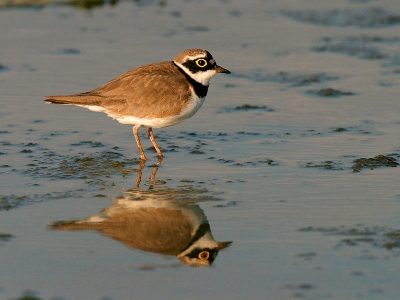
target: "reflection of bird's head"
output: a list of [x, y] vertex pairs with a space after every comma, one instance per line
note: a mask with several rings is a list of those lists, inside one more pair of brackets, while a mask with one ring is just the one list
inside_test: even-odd
[[216, 246], [212, 248], [207, 248], [209, 247], [203, 248], [197, 247], [193, 248], [190, 252], [186, 253], [183, 255], [178, 255], [179, 260], [183, 263], [188, 266], [208, 266], [212, 264], [217, 255], [219, 251], [229, 246], [233, 242], [218, 242]]
[[217, 255], [219, 251], [229, 246], [232, 242], [218, 242], [213, 239], [208, 222], [202, 224], [197, 228], [196, 232], [191, 241], [186, 249], [176, 256], [186, 265], [191, 266], [208, 266], [212, 264]]

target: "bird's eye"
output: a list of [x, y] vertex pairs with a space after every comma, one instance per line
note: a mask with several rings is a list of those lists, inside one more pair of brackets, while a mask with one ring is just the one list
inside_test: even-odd
[[203, 251], [198, 254], [198, 258], [203, 261], [206, 260], [208, 260], [210, 253], [207, 251]]
[[204, 59], [198, 59], [194, 62], [196, 62], [196, 65], [202, 68], [206, 67], [207, 65], [207, 61]]

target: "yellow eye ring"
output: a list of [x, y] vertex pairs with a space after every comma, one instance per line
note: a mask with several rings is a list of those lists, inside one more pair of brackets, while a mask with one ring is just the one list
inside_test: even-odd
[[195, 61], [197, 66], [203, 68], [207, 66], [207, 61], [204, 59], [198, 59]]
[[211, 254], [207, 251], [203, 251], [198, 254], [198, 258], [203, 261], [208, 260], [208, 259], [210, 255]]

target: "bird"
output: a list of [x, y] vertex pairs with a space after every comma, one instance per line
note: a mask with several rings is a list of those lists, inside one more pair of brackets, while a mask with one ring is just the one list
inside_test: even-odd
[[161, 191], [143, 192], [139, 190], [127, 191], [124, 196], [114, 198], [114, 203], [95, 215], [79, 220], [54, 221], [48, 226], [52, 230], [68, 230], [73, 231], [94, 230], [102, 235], [120, 242], [127, 247], [147, 252], [175, 256], [184, 265], [194, 267], [206, 267], [212, 264], [220, 251], [230, 246], [232, 241], [219, 242], [214, 240], [207, 218], [199, 205], [190, 201], [186, 202], [174, 201], [179, 197], [180, 191], [166, 189]]
[[162, 153], [154, 138], [152, 128], [162, 128], [178, 124], [193, 116], [203, 104], [208, 91], [210, 78], [217, 73], [231, 74], [229, 70], [218, 65], [212, 55], [207, 50], [199, 49], [187, 49], [177, 55], [173, 60], [154, 63], [132, 69], [120, 75], [96, 89], [84, 93], [65, 95], [45, 96], [45, 101], [50, 104], [73, 105], [86, 108], [92, 111], [105, 113], [122, 124], [134, 124], [132, 131], [138, 147], [141, 161], [147, 161], [138, 134], [138, 129], [142, 126], [147, 128], [147, 134], [157, 153], [160, 163], [163, 157]]

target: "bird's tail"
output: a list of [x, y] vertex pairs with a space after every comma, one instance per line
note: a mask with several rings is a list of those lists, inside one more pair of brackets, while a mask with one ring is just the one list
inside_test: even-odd
[[44, 101], [51, 104], [78, 105], [98, 105], [102, 97], [95, 95], [90, 95], [86, 93], [81, 93], [83, 94], [67, 95], [45, 96], [46, 99]]

